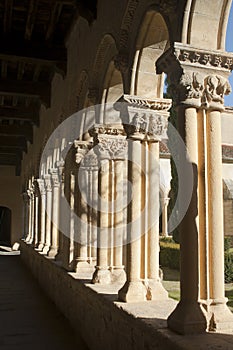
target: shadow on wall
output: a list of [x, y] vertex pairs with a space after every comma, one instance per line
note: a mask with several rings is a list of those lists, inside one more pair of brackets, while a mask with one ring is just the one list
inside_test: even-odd
[[6, 207], [0, 206], [0, 244], [3, 244], [9, 246], [11, 245], [11, 211], [10, 209]]

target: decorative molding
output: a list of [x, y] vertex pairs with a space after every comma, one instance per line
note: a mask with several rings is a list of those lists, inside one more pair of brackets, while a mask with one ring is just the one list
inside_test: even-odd
[[128, 5], [122, 22], [120, 34], [120, 48], [127, 48], [129, 38], [129, 34], [131, 31], [133, 20], [134, 20], [136, 11], [140, 2], [140, 0], [130, 0], [128, 3]]
[[99, 124], [93, 126], [93, 128], [89, 131], [91, 136], [93, 136], [94, 142], [95, 148], [94, 146], [94, 151], [98, 156], [100, 160], [107, 159], [115, 160], [119, 159], [126, 159], [127, 155], [128, 144], [126, 138], [126, 134], [123, 125]]
[[122, 51], [117, 55], [116, 55], [114, 60], [114, 64], [117, 70], [118, 70], [122, 73], [125, 73], [129, 67], [129, 56], [128, 52], [124, 52]]
[[137, 139], [151, 141], [159, 141], [165, 137], [167, 129], [169, 113], [168, 111], [170, 108], [173, 100], [167, 99], [154, 99], [156, 100], [145, 99], [137, 96], [129, 95], [124, 95], [124, 101], [126, 102], [128, 113], [130, 117], [129, 123], [124, 125], [126, 131], [129, 138], [133, 139]]
[[224, 95], [228, 95], [231, 91], [231, 87], [228, 81], [229, 71], [233, 69], [233, 54], [230, 54], [214, 50], [210, 51], [195, 48], [188, 45], [184, 45], [180, 43], [174, 43], [174, 45], [161, 56], [156, 63], [158, 73], [166, 72], [169, 84], [168, 92], [172, 95], [174, 103], [177, 105], [182, 104], [190, 105], [199, 108], [208, 108], [221, 110], [224, 109]]
[[160, 0], [159, 5], [159, 9], [162, 14], [169, 15], [174, 14], [176, 12], [178, 5], [178, 0], [169, 0], [163, 1], [165, 0]]
[[138, 96], [130, 95], [126, 95], [126, 93], [123, 97], [125, 102], [126, 102], [132, 106], [135, 107], [139, 108], [148, 109], [159, 111], [166, 111], [166, 112], [170, 109], [172, 104], [172, 100], [170, 99], [165, 99], [161, 98], [153, 99], [154, 100], [143, 98]]

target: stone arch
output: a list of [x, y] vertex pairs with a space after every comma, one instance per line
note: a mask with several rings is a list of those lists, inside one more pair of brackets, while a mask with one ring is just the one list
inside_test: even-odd
[[163, 97], [163, 84], [164, 78], [163, 74], [157, 75], [155, 69], [155, 62], [163, 52], [167, 50], [170, 45], [169, 40], [169, 32], [165, 21], [162, 15], [158, 12], [154, 10], [148, 10], [145, 15], [141, 24], [136, 43], [136, 47], [131, 74], [130, 94], [137, 95], [149, 98]]
[[186, 44], [190, 44], [196, 46], [200, 48], [220, 50], [225, 50], [225, 44], [227, 24], [231, 5], [231, 1], [225, 0], [220, 2], [216, 2], [211, 0], [203, 1], [189, 0], [186, 4], [184, 15], [182, 33], [182, 42]]
[[81, 109], [86, 107], [87, 101], [87, 97], [89, 82], [89, 78], [88, 74], [86, 70], [83, 70], [80, 74], [77, 91], [77, 110], [81, 110]]
[[106, 67], [109, 67], [109, 62], [113, 60], [117, 53], [117, 49], [116, 45], [115, 40], [112, 35], [106, 33], [102, 39], [97, 50], [92, 72], [89, 90], [89, 100], [92, 104], [96, 104], [101, 102], [102, 94], [102, 88], [104, 84], [104, 80], [106, 75]]

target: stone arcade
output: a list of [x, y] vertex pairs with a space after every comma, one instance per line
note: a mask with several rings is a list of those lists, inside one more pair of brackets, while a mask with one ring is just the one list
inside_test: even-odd
[[[228, 113], [232, 119], [231, 108], [225, 112], [224, 97], [232, 92], [228, 79], [233, 67], [233, 54], [225, 51], [226, 28], [231, 4], [231, 0], [181, 0], [126, 0], [119, 2], [104, 0], [89, 2], [64, 0], [45, 5], [42, 0], [31, 0], [25, 27], [17, 27], [19, 11], [14, 0], [4, 7], [3, 45], [0, 51], [1, 68], [0, 113], [1, 126], [0, 155], [1, 205], [12, 209], [12, 231], [11, 242], [20, 241], [22, 257], [44, 289], [83, 337], [90, 349], [154, 349], [231, 348], [233, 341], [233, 315], [227, 306], [224, 289], [224, 232], [221, 118]], [[178, 303], [170, 299], [161, 282], [159, 254], [159, 235], [168, 236], [169, 225], [167, 212], [171, 177], [170, 158], [176, 153], [179, 180], [179, 195], [177, 201], [180, 219], [179, 228], [181, 245], [180, 278], [181, 299]], [[167, 134], [171, 106], [176, 114], [178, 128]], [[168, 137], [177, 137], [177, 148], [168, 150]], [[9, 33], [19, 30], [21, 50]], [[168, 87], [169, 98], [164, 97], [165, 74]], [[231, 180], [225, 180], [225, 197]], [[229, 173], [233, 175], [231, 156]], [[16, 169], [16, 176], [11, 172], [14, 165]]]

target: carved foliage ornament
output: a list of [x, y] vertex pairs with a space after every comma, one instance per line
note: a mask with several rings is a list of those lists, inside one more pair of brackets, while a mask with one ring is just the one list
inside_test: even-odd
[[231, 91], [231, 87], [229, 83], [227, 78], [217, 74], [213, 74], [205, 75], [204, 74], [191, 72], [184, 72], [180, 78], [181, 79], [177, 79], [176, 74], [170, 75], [169, 90], [176, 104], [180, 103], [193, 105], [199, 107], [203, 106], [209, 108], [209, 107], [222, 108], [224, 103], [224, 95], [228, 95]]
[[94, 146], [95, 144], [94, 150], [98, 156], [102, 159], [125, 159], [127, 154], [127, 147], [126, 134], [124, 129], [122, 125], [104, 124], [97, 124], [89, 131], [90, 135], [94, 137]]
[[126, 140], [126, 139], [114, 137], [113, 138], [107, 137], [101, 137], [100, 136], [99, 141], [97, 148], [97, 153], [100, 157], [100, 159], [109, 159], [114, 160], [121, 159], [125, 159], [127, 155], [127, 148], [128, 144]]

